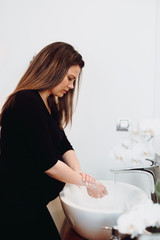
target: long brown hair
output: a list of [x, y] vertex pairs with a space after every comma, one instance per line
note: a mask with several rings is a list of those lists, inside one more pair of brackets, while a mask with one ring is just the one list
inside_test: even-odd
[[[82, 69], [84, 66], [84, 62], [81, 55], [73, 48], [70, 44], [62, 42], [55, 42], [50, 44], [45, 47], [36, 55], [25, 73], [22, 77], [14, 91], [9, 95], [7, 99], [2, 108], [0, 116], [0, 125], [3, 123], [1, 122], [4, 111], [9, 107], [17, 92], [25, 90], [43, 90], [50, 89], [54, 87], [60, 83], [63, 79], [71, 66], [78, 65]], [[55, 96], [51, 95], [49, 96], [48, 101], [50, 108], [54, 107], [58, 114], [59, 118], [59, 123], [61, 127], [65, 127], [70, 122], [72, 122], [73, 106], [73, 98], [75, 90], [75, 86], [74, 89], [72, 89], [66, 94], [61, 98], [56, 99]], [[79, 88], [80, 74], [79, 77], [74, 84], [78, 83]]]

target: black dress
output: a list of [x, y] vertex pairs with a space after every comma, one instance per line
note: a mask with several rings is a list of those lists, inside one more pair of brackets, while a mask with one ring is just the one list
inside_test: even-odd
[[50, 114], [38, 92], [33, 90], [24, 90], [16, 94], [15, 99], [3, 115], [1, 133], [1, 146], [0, 169], [0, 233], [5, 234], [3, 238], [5, 240], [11, 239], [10, 236], [14, 239], [52, 239], [56, 240], [60, 238], [53, 221], [46, 206], [49, 202], [57, 197], [65, 184], [48, 176], [43, 172], [45, 171], [53, 166], [59, 160], [63, 161], [62, 156], [66, 151], [73, 149], [64, 132], [59, 126], [57, 119], [54, 113]]

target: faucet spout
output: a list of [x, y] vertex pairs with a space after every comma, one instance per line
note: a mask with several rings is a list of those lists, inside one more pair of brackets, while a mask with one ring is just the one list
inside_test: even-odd
[[154, 161], [149, 159], [145, 159], [151, 162], [151, 164], [150, 166], [134, 167], [118, 168], [114, 168], [110, 169], [111, 172], [116, 174], [120, 173], [135, 172], [147, 174], [147, 175], [149, 178], [150, 183], [151, 187], [150, 191], [151, 195], [151, 198], [154, 203], [156, 203], [158, 202], [155, 189], [155, 185], [158, 179], [159, 175], [159, 165]]

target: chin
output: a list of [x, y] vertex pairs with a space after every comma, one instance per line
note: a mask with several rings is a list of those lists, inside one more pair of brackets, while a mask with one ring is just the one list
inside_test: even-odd
[[61, 93], [56, 95], [58, 98], [62, 98], [64, 95], [65, 94]]

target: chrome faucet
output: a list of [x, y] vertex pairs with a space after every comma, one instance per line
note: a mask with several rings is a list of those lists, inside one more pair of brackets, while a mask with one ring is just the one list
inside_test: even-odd
[[151, 193], [151, 198], [154, 203], [156, 203], [158, 202], [155, 189], [155, 185], [158, 179], [159, 175], [159, 164], [155, 161], [148, 159], [145, 160], [152, 162], [150, 166], [136, 167], [116, 168], [114, 168], [110, 169], [111, 172], [116, 174], [120, 173], [135, 172], [140, 172], [148, 175], [149, 179], [150, 179], [151, 187], [150, 191]]

